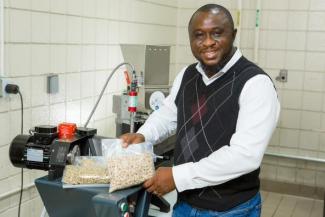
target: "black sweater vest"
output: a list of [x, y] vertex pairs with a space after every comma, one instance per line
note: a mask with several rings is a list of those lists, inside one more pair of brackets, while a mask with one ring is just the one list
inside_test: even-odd
[[[189, 162], [196, 162], [206, 157], [223, 146], [230, 144], [230, 139], [235, 132], [239, 109], [239, 96], [246, 82], [251, 78], [259, 74], [266, 74], [263, 70], [242, 56], [227, 72], [211, 84], [207, 86], [203, 82], [201, 74], [196, 69], [196, 64], [190, 65], [185, 72], [177, 95], [175, 101], [177, 108], [177, 135], [176, 144], [174, 152], [174, 164], [177, 165]], [[178, 200], [187, 202], [194, 207], [201, 209], [224, 211], [228, 210], [252, 198], [259, 190], [259, 169], [222, 184], [198, 189], [189, 190], [178, 193]], [[237, 165], [229, 165], [233, 167]]]

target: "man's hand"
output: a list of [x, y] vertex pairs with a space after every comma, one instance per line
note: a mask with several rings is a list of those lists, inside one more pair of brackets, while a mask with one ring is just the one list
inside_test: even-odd
[[122, 135], [121, 134], [120, 139], [124, 140], [122, 145], [124, 148], [128, 147], [128, 145], [133, 144], [141, 143], [145, 141], [145, 139], [144, 135], [143, 135], [139, 133], [127, 133]]
[[165, 194], [170, 192], [176, 188], [173, 177], [172, 172], [172, 167], [161, 167], [157, 169], [154, 176], [146, 181], [143, 185], [143, 187], [147, 189], [147, 191], [157, 195], [159, 196], [163, 196]]

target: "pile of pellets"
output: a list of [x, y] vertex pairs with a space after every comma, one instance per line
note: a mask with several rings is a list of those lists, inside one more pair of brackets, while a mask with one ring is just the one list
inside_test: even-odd
[[124, 155], [126, 156], [113, 157], [108, 160], [108, 169], [111, 175], [109, 192], [111, 192], [133, 186], [139, 184], [152, 177], [155, 171], [152, 156], [150, 153], [142, 153], [144, 154]]
[[67, 165], [65, 168], [62, 181], [67, 184], [75, 184], [73, 185], [80, 184], [108, 184], [110, 180], [109, 174], [108, 171], [106, 164], [102, 165], [97, 162], [90, 159], [81, 159], [81, 161], [76, 165]]

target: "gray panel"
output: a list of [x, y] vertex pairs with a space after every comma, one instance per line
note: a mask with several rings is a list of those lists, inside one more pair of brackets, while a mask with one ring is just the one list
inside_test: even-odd
[[47, 78], [47, 93], [53, 94], [58, 93], [59, 89], [59, 78], [57, 74], [53, 75], [48, 75]]
[[150, 45], [146, 46], [145, 63], [145, 85], [168, 85], [169, 83], [169, 77], [170, 55], [170, 47], [168, 46], [153, 46]]

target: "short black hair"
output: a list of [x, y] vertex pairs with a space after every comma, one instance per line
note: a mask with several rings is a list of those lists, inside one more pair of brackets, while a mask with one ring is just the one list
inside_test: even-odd
[[229, 10], [222, 6], [217, 4], [207, 4], [202, 6], [194, 12], [190, 19], [189, 23], [188, 24], [188, 28], [189, 28], [195, 15], [200, 12], [210, 12], [216, 9], [223, 12], [227, 18], [230, 24], [230, 26], [233, 30], [234, 28], [234, 22], [231, 14]]

